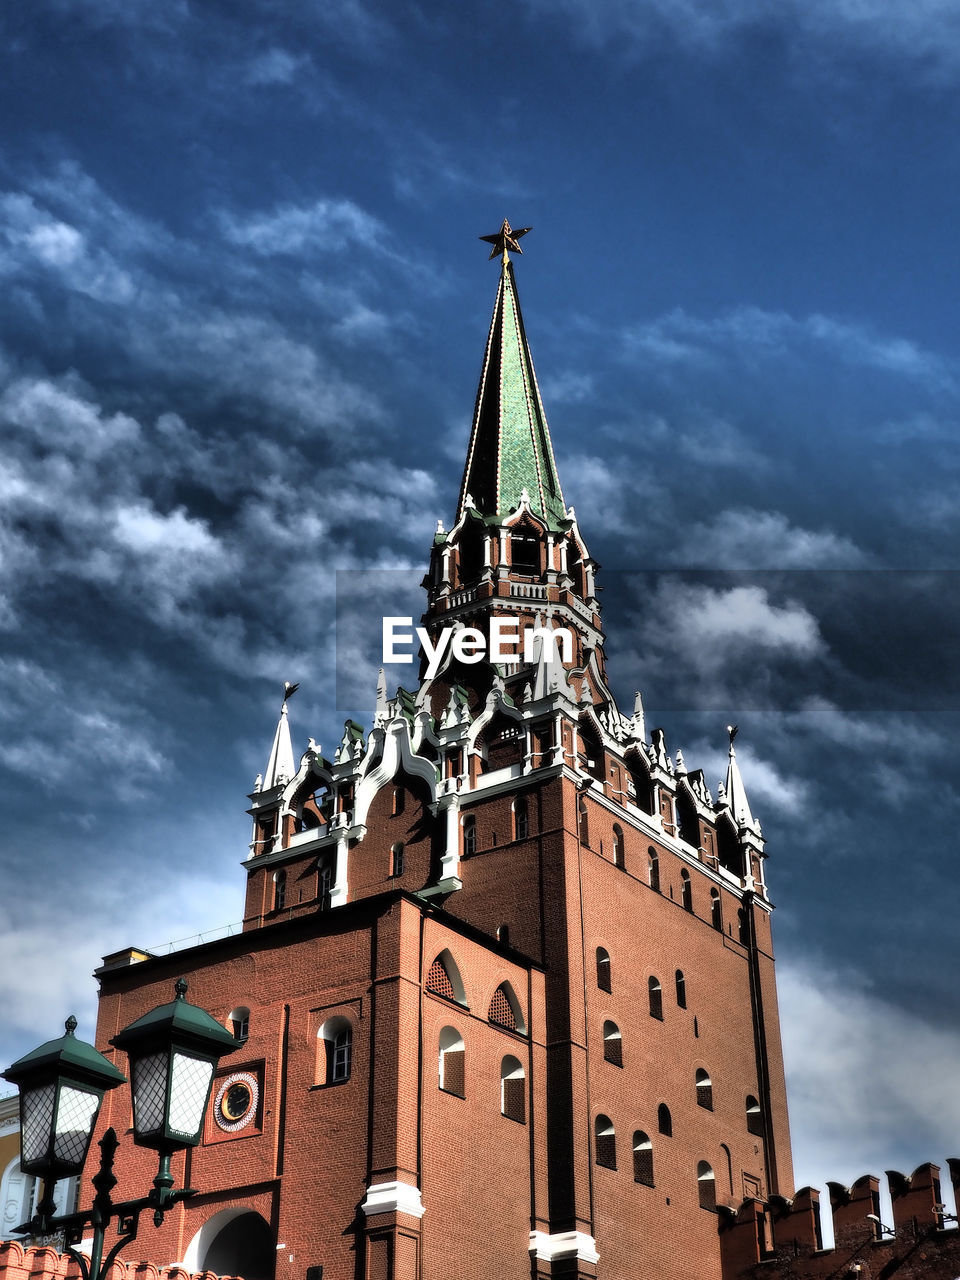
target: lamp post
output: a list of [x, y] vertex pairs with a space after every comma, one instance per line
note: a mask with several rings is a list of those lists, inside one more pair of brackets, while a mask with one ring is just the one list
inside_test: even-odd
[[[43, 1193], [34, 1218], [16, 1231], [42, 1233], [64, 1229], [67, 1251], [78, 1261], [84, 1280], [104, 1280], [121, 1249], [137, 1237], [140, 1212], [151, 1208], [156, 1227], [162, 1223], [165, 1211], [196, 1192], [190, 1188], [175, 1189], [170, 1167], [172, 1153], [199, 1143], [215, 1067], [221, 1057], [242, 1045], [205, 1011], [186, 1001], [187, 982], [181, 978], [176, 981], [174, 1000], [147, 1013], [115, 1036], [110, 1042], [128, 1053], [132, 1083], [135, 1143], [158, 1151], [159, 1169], [147, 1196], [115, 1204], [110, 1195], [117, 1182], [112, 1167], [119, 1140], [111, 1127], [100, 1140], [101, 1166], [92, 1181], [97, 1193], [90, 1209], [55, 1218], [54, 1182], [82, 1172], [105, 1092], [126, 1082], [126, 1077], [91, 1045], [75, 1038], [76, 1018], [67, 1019], [64, 1037], [46, 1043], [15, 1062], [1, 1077], [17, 1085], [20, 1093], [21, 1170], [43, 1179]], [[106, 1228], [116, 1218], [120, 1238], [103, 1261]], [[75, 1248], [88, 1226], [93, 1236], [89, 1260]]]

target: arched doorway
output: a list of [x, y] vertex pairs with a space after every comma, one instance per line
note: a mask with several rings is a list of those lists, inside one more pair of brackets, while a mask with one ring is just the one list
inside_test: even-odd
[[273, 1280], [276, 1260], [276, 1243], [272, 1230], [259, 1213], [251, 1210], [235, 1208], [220, 1211], [208, 1220], [195, 1235], [186, 1253], [183, 1264], [189, 1272], [209, 1271], [221, 1276], [241, 1276], [245, 1280]]

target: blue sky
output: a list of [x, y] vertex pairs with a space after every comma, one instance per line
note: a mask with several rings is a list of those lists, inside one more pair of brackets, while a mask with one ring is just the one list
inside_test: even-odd
[[352, 678], [335, 680], [335, 571], [395, 570], [399, 585], [418, 580], [437, 518], [452, 517], [497, 271], [476, 238], [509, 220], [534, 227], [516, 271], [563, 482], [603, 575], [612, 677], [625, 703], [640, 686], [649, 718], [713, 784], [722, 772], [725, 722], [740, 722], [744, 778], [768, 839], [799, 1182], [940, 1160], [960, 1146], [960, 1110], [951, 1087], [960, 1041], [952, 838], [958, 819], [957, 563], [960, 383], [958, 214], [960, 19], [952, 0], [523, 0], [506, 10], [477, 4], [386, 6], [348, 0], [147, 5], [136, 0], [37, 0], [0, 13], [0, 426], [0, 764], [6, 822], [0, 876], [0, 1054], [6, 1062], [53, 1033], [72, 1008], [92, 1035], [94, 968], [101, 954], [130, 943], [151, 946], [240, 919], [247, 824], [244, 796], [267, 755], [283, 679], [302, 681], [291, 711], [296, 741], [336, 742], [346, 714], [369, 723], [374, 697], [372, 656], [340, 644]]

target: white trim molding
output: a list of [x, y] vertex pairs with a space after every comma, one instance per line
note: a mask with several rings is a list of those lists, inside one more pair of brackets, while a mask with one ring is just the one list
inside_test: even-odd
[[422, 1202], [420, 1190], [415, 1186], [397, 1181], [373, 1184], [366, 1189], [366, 1196], [360, 1207], [366, 1217], [389, 1212], [401, 1212], [419, 1218], [426, 1212]]
[[549, 1234], [539, 1231], [532, 1231], [530, 1235], [529, 1251], [541, 1260], [552, 1261], [558, 1259], [575, 1258], [579, 1261], [595, 1264], [600, 1260], [594, 1237], [579, 1231], [572, 1231]]

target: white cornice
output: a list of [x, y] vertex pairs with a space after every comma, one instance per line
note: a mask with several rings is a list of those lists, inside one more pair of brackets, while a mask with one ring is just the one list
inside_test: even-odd
[[575, 1258], [579, 1261], [596, 1264], [600, 1259], [595, 1240], [592, 1235], [577, 1231], [549, 1234], [539, 1231], [532, 1231], [530, 1235], [529, 1249], [539, 1260], [551, 1261], [561, 1259]]
[[371, 1185], [367, 1188], [365, 1198], [360, 1207], [366, 1217], [399, 1211], [421, 1219], [425, 1211], [420, 1190], [415, 1186], [397, 1181], [393, 1181]]

